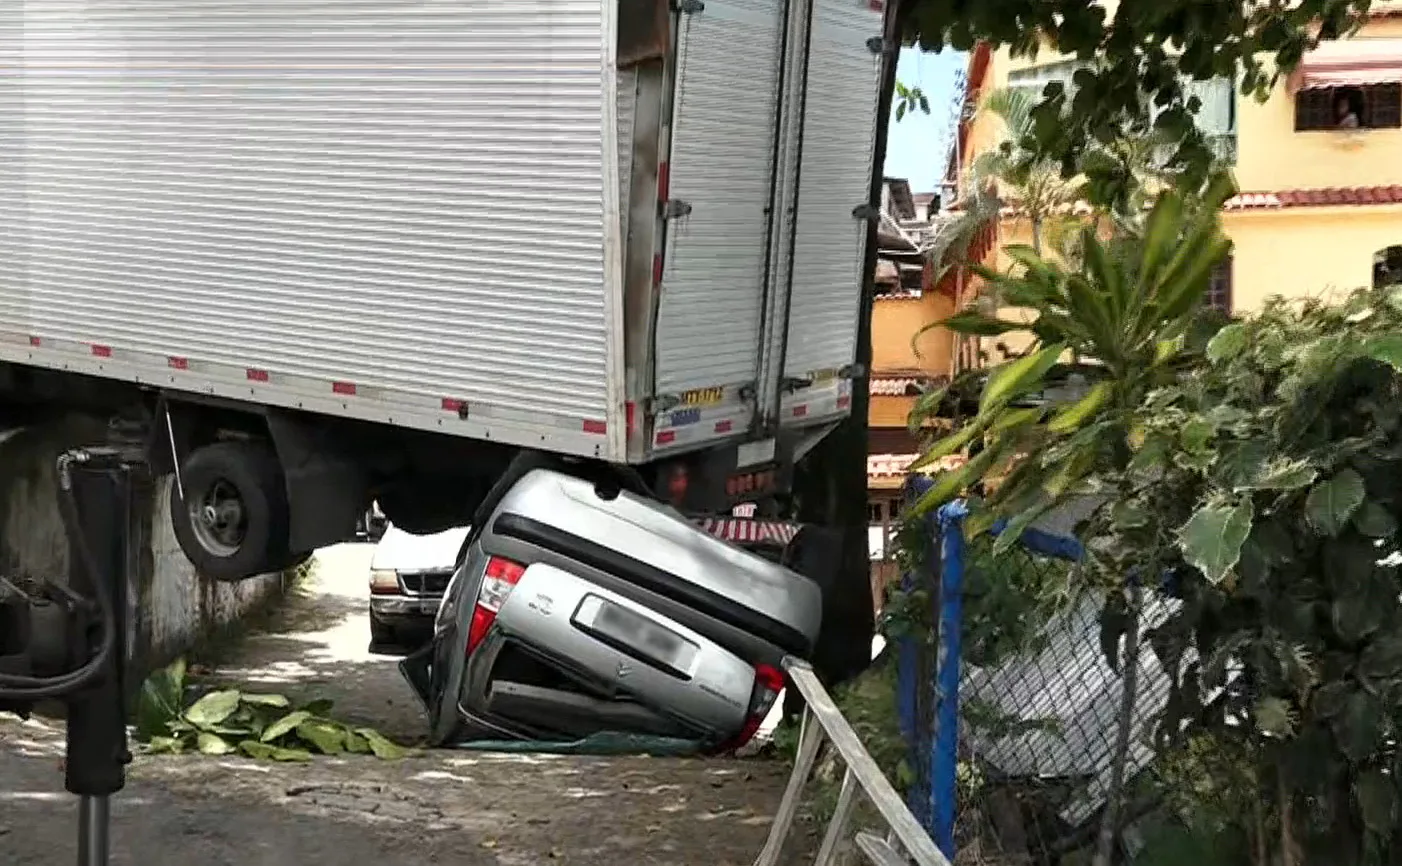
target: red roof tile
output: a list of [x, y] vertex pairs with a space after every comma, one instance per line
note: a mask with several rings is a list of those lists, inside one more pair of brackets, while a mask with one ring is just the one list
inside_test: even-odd
[[[867, 461], [867, 472], [869, 481], [884, 479], [900, 478], [907, 474], [908, 467], [921, 455], [917, 454], [869, 454]], [[937, 465], [931, 466], [921, 470], [923, 472], [941, 471], [956, 468], [967, 460], [963, 455], [952, 455], [939, 461]]]
[[1224, 207], [1228, 211], [1273, 209], [1318, 206], [1345, 206], [1391, 204], [1402, 204], [1402, 185], [1389, 186], [1324, 188], [1265, 192], [1243, 192], [1228, 200]]
[[926, 380], [919, 377], [879, 377], [873, 376], [869, 382], [869, 394], [876, 396], [905, 396], [913, 389], [918, 389], [923, 386]]

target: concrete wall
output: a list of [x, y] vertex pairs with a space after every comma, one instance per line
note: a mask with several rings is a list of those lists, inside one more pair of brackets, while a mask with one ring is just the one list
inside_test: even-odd
[[[128, 614], [132, 637], [128, 655], [134, 674], [139, 675], [182, 654], [199, 642], [282, 592], [282, 577], [272, 575], [235, 583], [219, 583], [200, 578], [177, 544], [169, 518], [170, 478], [148, 479], [137, 488], [133, 519], [133, 554], [129, 577]], [[71, 416], [64, 419], [0, 433], [0, 573], [8, 577], [67, 580], [68, 542], [58, 507], [55, 460], [58, 454], [71, 447], [103, 442], [105, 426], [93, 419]]]

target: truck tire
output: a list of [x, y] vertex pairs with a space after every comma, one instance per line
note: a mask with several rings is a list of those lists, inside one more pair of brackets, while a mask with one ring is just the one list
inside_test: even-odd
[[170, 508], [174, 531], [182, 549], [201, 575], [221, 581], [234, 581], [291, 567], [301, 555], [288, 550], [289, 508], [281, 467], [270, 444], [257, 441], [224, 441], [194, 449], [181, 466], [180, 485], [172, 484]]

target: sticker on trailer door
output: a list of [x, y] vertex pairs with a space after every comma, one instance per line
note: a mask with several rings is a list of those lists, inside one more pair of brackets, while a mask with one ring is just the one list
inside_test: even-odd
[[701, 410], [695, 407], [673, 411], [665, 420], [665, 426], [672, 428], [692, 425], [700, 422], [701, 418]]
[[863, 7], [873, 12], [884, 12], [884, 0], [859, 0], [858, 5]]
[[724, 387], [710, 387], [685, 391], [680, 396], [680, 401], [683, 406], [690, 407], [698, 407], [715, 405], [722, 402], [724, 395]]

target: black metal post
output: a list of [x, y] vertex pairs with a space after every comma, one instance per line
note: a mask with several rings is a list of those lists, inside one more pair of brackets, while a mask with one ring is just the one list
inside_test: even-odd
[[[127, 654], [127, 575], [132, 503], [132, 474], [140, 468], [129, 454], [110, 448], [94, 448], [70, 452], [60, 459], [60, 508], [76, 508], [76, 524], [69, 531], [69, 586], [86, 599], [107, 598], [115, 640], [102, 671], [87, 686], [67, 697], [66, 790], [80, 798], [78, 866], [107, 866], [109, 859], [109, 797], [124, 788], [126, 765], [131, 759], [127, 740], [124, 671]], [[92, 605], [83, 628], [75, 630], [73, 657], [80, 664], [91, 656], [103, 640], [105, 625], [99, 605]]]

